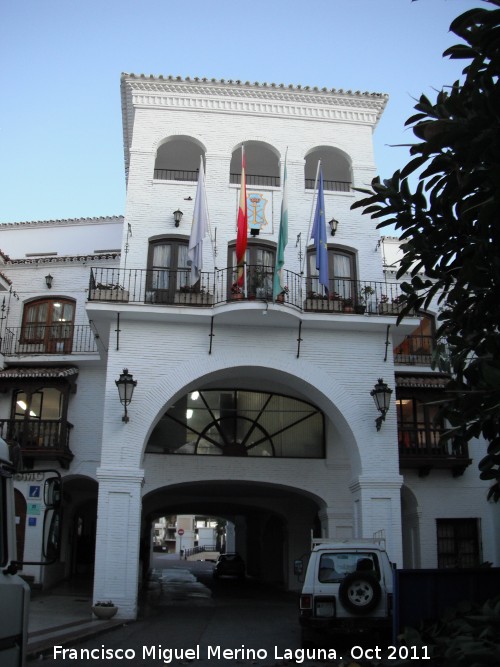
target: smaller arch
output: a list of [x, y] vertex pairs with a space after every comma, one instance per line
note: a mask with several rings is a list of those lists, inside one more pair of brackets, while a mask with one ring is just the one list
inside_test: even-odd
[[159, 180], [167, 180], [197, 182], [200, 162], [200, 157], [203, 157], [204, 163], [206, 150], [204, 145], [198, 140], [193, 137], [181, 135], [164, 138], [158, 145], [155, 161], [154, 170], [154, 179]]
[[280, 152], [272, 145], [262, 141], [249, 141], [238, 146], [233, 150], [230, 165], [230, 184], [239, 184], [241, 181], [241, 148], [244, 144], [246, 163], [246, 185], [251, 187], [255, 186], [280, 187]]
[[325, 191], [333, 191], [348, 192], [351, 190], [352, 178], [352, 163], [350, 157], [343, 151], [337, 148], [329, 146], [319, 146], [312, 149], [306, 153], [305, 160], [305, 189], [314, 189], [318, 160], [321, 160]]

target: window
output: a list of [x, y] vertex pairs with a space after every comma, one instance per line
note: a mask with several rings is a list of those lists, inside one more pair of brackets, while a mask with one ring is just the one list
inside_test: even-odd
[[[355, 258], [353, 253], [329, 247], [328, 252], [329, 293], [333, 296], [337, 295], [343, 299], [355, 299]], [[318, 281], [318, 271], [316, 268], [316, 249], [312, 247], [307, 250], [308, 264], [308, 291], [311, 295], [318, 294], [322, 294], [322, 288]]]
[[179, 238], [167, 239], [163, 238], [150, 242], [148, 264], [148, 285], [147, 292], [148, 300], [157, 303], [174, 303], [176, 292], [197, 287], [191, 285], [191, 271], [188, 265], [188, 240]]
[[471, 519], [436, 519], [437, 532], [438, 568], [476, 567], [480, 565], [480, 550], [479, 543], [480, 525], [478, 519], [473, 518]]
[[[258, 298], [271, 299], [273, 290], [273, 278], [275, 263], [275, 248], [274, 244], [261, 241], [257, 242], [253, 242], [249, 238], [246, 253], [246, 285], [249, 298]], [[229, 248], [229, 261], [228, 265], [233, 268], [228, 273], [229, 288], [237, 282], [237, 265], [235, 244], [231, 244]]]
[[396, 363], [411, 364], [419, 364], [430, 365], [435, 343], [435, 322], [433, 316], [426, 314], [421, 314], [420, 324], [411, 334], [407, 336], [401, 344], [394, 349], [394, 355]]
[[282, 395], [233, 389], [197, 391], [180, 398], [164, 415], [153, 431], [146, 449], [147, 453], [208, 455], [215, 456], [320, 458], [324, 457], [324, 426], [322, 413], [312, 405], [303, 401]]
[[72, 348], [73, 327], [75, 308], [74, 301], [66, 299], [50, 299], [31, 302], [25, 305], [23, 316], [22, 339], [23, 343], [33, 345], [36, 352], [57, 353], [70, 353]]
[[338, 149], [328, 146], [321, 146], [314, 149], [307, 154], [305, 162], [305, 189], [314, 189], [315, 185], [318, 161], [321, 160], [324, 180], [324, 191], [350, 192], [351, 188], [352, 175], [351, 174], [351, 160], [347, 155]]
[[14, 421], [12, 438], [23, 442], [25, 446], [32, 448], [53, 446], [59, 442], [61, 427], [61, 419], [63, 415], [64, 395], [59, 389], [48, 387], [31, 392], [22, 390], [13, 392], [12, 417]]
[[318, 576], [319, 581], [331, 583], [340, 582], [348, 574], [355, 572], [368, 572], [380, 580], [380, 569], [378, 559], [376, 554], [372, 552], [327, 552], [322, 554], [319, 565]]
[[157, 152], [154, 169], [154, 179], [163, 180], [193, 182], [197, 182], [200, 162], [200, 156], [204, 154], [204, 150], [201, 144], [191, 137], [186, 136], [168, 137], [164, 143], [160, 145]]
[[396, 401], [398, 425], [399, 445], [407, 452], [411, 450], [427, 450], [435, 454], [442, 452], [439, 441], [443, 428], [442, 420], [439, 415], [439, 405], [435, 404], [439, 397], [435, 395], [423, 398], [409, 395], [399, 395]]
[[[246, 171], [246, 180], [247, 188], [256, 186], [261, 187], [280, 187], [280, 171], [279, 154], [275, 148], [263, 142], [253, 141], [247, 141], [245, 145]], [[230, 184], [240, 184], [241, 180], [241, 148], [237, 148], [232, 155], [230, 165]]]

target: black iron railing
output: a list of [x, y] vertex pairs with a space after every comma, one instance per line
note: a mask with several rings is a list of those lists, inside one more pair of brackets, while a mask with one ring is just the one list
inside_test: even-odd
[[159, 180], [170, 180], [179, 181], [198, 182], [198, 170], [182, 170], [160, 169], [154, 169], [154, 179]]
[[461, 474], [470, 462], [467, 443], [451, 439], [442, 439], [443, 429], [430, 424], [398, 423], [398, 430], [399, 460], [401, 468], [417, 468], [427, 471], [434, 467], [454, 469], [454, 474]]
[[[323, 186], [325, 191], [350, 192], [351, 188], [351, 182], [340, 181], [334, 180], [323, 180]], [[314, 189], [315, 185], [315, 179], [309, 179], [305, 178], [305, 188], [310, 190]], [[317, 188], [317, 182], [316, 185]]]
[[[262, 175], [246, 174], [246, 186], [278, 187], [280, 186], [280, 176], [275, 176]], [[230, 173], [230, 184], [241, 184], [241, 173]]]
[[9, 442], [15, 442], [20, 446], [23, 459], [58, 459], [65, 468], [73, 457], [69, 445], [69, 439], [70, 431], [73, 425], [67, 421], [63, 420], [29, 419], [0, 419], [0, 437]]
[[413, 334], [406, 337], [401, 344], [396, 347], [394, 351], [394, 361], [397, 364], [412, 365], [425, 365], [430, 366], [435, 347], [435, 337], [427, 335], [417, 335]]
[[[191, 274], [189, 269], [141, 269], [91, 268], [88, 301], [98, 301], [126, 303], [160, 304], [172, 306], [183, 306], [210, 307], [241, 300], [273, 301], [273, 268], [251, 265], [246, 265], [242, 284], [238, 285], [236, 268], [231, 267], [202, 273], [199, 282], [191, 284]], [[284, 290], [277, 300], [286, 306], [309, 312], [352, 313], [374, 315], [398, 315], [402, 308], [399, 284], [374, 281], [357, 281], [346, 278], [334, 278], [329, 281], [328, 290], [324, 289], [315, 277], [307, 277], [285, 269], [283, 275]]]
[[0, 352], [7, 356], [25, 354], [62, 354], [95, 353], [97, 349], [94, 333], [90, 325], [77, 325], [65, 323], [57, 323], [49, 325], [33, 323], [20, 327], [8, 327], [0, 341]]

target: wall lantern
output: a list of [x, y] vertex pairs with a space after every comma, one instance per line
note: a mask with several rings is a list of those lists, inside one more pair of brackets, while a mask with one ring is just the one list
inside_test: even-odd
[[374, 400], [377, 409], [381, 414], [376, 420], [376, 425], [377, 431], [379, 431], [382, 423], [385, 419], [386, 413], [388, 412], [390, 403], [391, 395], [393, 392], [391, 388], [380, 378], [374, 388], [370, 393]]
[[328, 223], [330, 227], [331, 231], [331, 236], [335, 236], [335, 234], [337, 230], [339, 222], [339, 221], [334, 218], [332, 218]]
[[120, 401], [125, 410], [122, 420], [127, 423], [129, 419], [127, 412], [127, 407], [131, 402], [135, 386], [137, 385], [137, 381], [133, 379], [133, 375], [128, 373], [128, 369], [125, 368], [117, 381], [115, 380], [118, 389]]
[[183, 212], [181, 210], [177, 209], [173, 214], [175, 223], [175, 226], [178, 227], [180, 223], [183, 216]]
[[49, 274], [45, 276], [45, 278], [46, 286], [50, 289], [51, 289], [53, 281], [53, 277], [49, 272]]

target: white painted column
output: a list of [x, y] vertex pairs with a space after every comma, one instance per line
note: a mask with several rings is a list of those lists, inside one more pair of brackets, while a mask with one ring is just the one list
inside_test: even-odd
[[98, 511], [93, 602], [111, 600], [119, 607], [117, 618], [135, 619], [137, 615], [137, 602], [139, 579], [139, 550], [141, 515], [141, 490], [144, 477], [142, 469], [101, 467], [97, 471], [97, 478], [99, 482]]
[[383, 530], [385, 533], [387, 550], [391, 561], [402, 567], [402, 534], [401, 511], [401, 488], [403, 481], [403, 477], [380, 478], [364, 476], [360, 476], [349, 484], [353, 499], [354, 509], [354, 537], [371, 538], [376, 533]]

